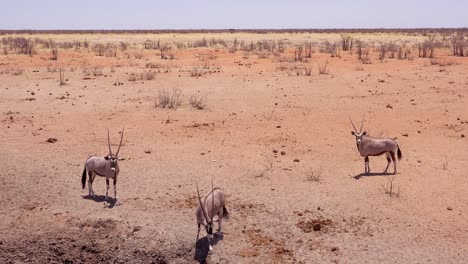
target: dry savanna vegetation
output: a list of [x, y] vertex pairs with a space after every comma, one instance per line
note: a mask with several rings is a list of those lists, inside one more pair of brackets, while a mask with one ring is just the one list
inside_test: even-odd
[[[1, 117], [0, 220], [0, 263], [363, 263], [464, 263], [468, 258], [468, 181], [465, 162], [468, 155], [468, 67], [466, 30], [414, 30], [249, 31], [105, 32], [0, 32], [0, 113]], [[93, 199], [80, 187], [84, 161], [92, 154], [107, 155], [107, 128], [109, 128], [112, 148], [118, 147], [119, 132], [125, 126], [125, 134], [120, 152], [120, 172], [117, 184], [120, 204], [104, 208], [105, 180], [99, 176], [92, 185], [97, 196]], [[215, 235], [214, 252], [209, 255], [204, 229], [197, 244], [195, 209], [198, 204], [195, 185], [199, 185], [202, 193], [209, 192], [211, 179], [225, 191], [230, 220], [223, 222], [223, 236]], [[358, 123], [365, 113], [364, 129], [372, 136], [396, 139], [403, 153], [396, 175], [381, 174], [387, 163], [385, 156], [370, 158], [371, 174], [364, 174], [364, 160], [358, 153], [348, 114]]]

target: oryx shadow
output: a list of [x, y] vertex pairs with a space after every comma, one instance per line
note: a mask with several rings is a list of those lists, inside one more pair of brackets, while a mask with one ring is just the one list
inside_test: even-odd
[[[90, 200], [92, 200], [99, 203], [102, 203], [106, 201], [106, 196], [104, 195], [95, 195], [94, 197], [89, 195], [85, 195], [84, 197], [83, 195], [83, 199]], [[116, 204], [117, 200], [109, 196], [108, 195], [107, 203], [107, 207], [109, 208], [113, 208]]]
[[362, 178], [363, 177], [367, 177], [384, 176], [390, 176], [397, 175], [392, 173], [376, 172], [371, 172], [369, 173], [361, 173], [354, 176], [352, 177], [357, 180], [358, 180]]
[[[196, 242], [194, 258], [196, 260], [200, 263], [205, 264], [203, 263], [207, 263], [207, 260], [206, 260], [209, 255], [209, 246], [208, 239], [205, 235], [205, 237], [201, 238]], [[211, 240], [213, 248], [219, 241], [223, 240], [224, 236], [222, 233], [216, 233], [215, 232], [214, 236], [215, 237]]]

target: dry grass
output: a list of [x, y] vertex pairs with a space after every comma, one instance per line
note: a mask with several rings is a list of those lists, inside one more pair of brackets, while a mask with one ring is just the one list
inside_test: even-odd
[[199, 96], [192, 96], [189, 98], [189, 102], [192, 107], [199, 110], [205, 109], [207, 105], [207, 100], [205, 97]]
[[390, 177], [387, 181], [388, 181], [387, 184], [383, 185], [382, 186], [383, 189], [385, 194], [389, 195], [391, 197], [395, 198], [399, 198], [400, 196], [400, 187], [395, 184], [395, 179], [394, 177]]
[[319, 74], [322, 75], [327, 75], [329, 73], [328, 62], [326, 62], [322, 64], [319, 64], [318, 69]]
[[309, 181], [320, 182], [320, 181], [322, 177], [323, 172], [323, 168], [322, 167], [318, 167], [320, 168], [313, 170], [315, 169], [309, 168], [307, 169], [305, 173], [306, 175], [306, 180]]
[[174, 89], [168, 91], [168, 90], [164, 89], [159, 91], [157, 96], [154, 100], [154, 106], [157, 108], [162, 108], [177, 109], [182, 103], [183, 98], [182, 91], [182, 90], [176, 88], [172, 88]]

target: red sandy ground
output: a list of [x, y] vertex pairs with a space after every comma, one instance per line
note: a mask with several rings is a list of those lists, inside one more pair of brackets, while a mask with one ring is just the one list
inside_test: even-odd
[[[312, 76], [297, 76], [294, 70], [278, 70], [280, 63], [219, 49], [199, 49], [176, 51], [174, 61], [161, 60], [156, 53], [145, 53], [142, 59], [96, 57], [92, 52], [60, 51], [57, 67], [65, 67], [66, 86], [59, 86], [58, 72], [48, 72], [50, 51], [44, 50], [31, 57], [23, 55], [0, 55], [0, 143], [0, 263], [46, 262], [187, 263], [196, 261], [214, 263], [463, 263], [468, 260], [468, 179], [466, 169], [468, 153], [468, 59], [439, 55], [455, 63], [448, 66], [431, 65], [429, 59], [371, 61], [369, 65], [361, 65], [354, 56], [342, 51], [342, 58], [331, 58], [326, 54], [315, 53], [311, 61], [313, 69]], [[363, 112], [367, 115], [364, 127], [373, 136], [396, 137], [403, 153], [396, 176], [376, 174], [362, 177], [364, 162], [357, 152], [347, 114], [353, 117], [358, 126]], [[121, 205], [104, 208], [105, 180], [97, 177], [94, 186], [97, 200], [87, 198], [88, 191], [81, 189], [81, 175], [85, 159], [92, 154], [106, 155], [107, 150], [106, 130], [109, 126], [114, 150], [118, 144], [120, 128], [126, 127], [118, 186]], [[208, 256], [204, 230], [196, 250], [196, 182], [204, 192], [209, 190], [210, 177], [226, 192], [231, 219], [223, 225], [224, 236], [214, 245], [214, 253]], [[184, 96], [183, 104], [176, 110], [155, 108], [153, 98], [163, 89], [180, 88]], [[154, 80], [129, 82], [129, 74], [143, 72], [147, 62], [169, 64], [171, 72], [157, 74]], [[212, 72], [197, 78], [189, 76], [192, 66], [200, 62], [196, 54], [216, 54], [216, 59], [209, 61]], [[85, 78], [81, 68], [84, 62], [105, 67], [103, 76]], [[188, 97], [199, 94], [207, 99], [207, 109], [197, 110], [188, 105]], [[381, 173], [387, 164], [384, 156], [369, 158], [372, 172]], [[394, 198], [384, 192], [392, 178], [399, 196]], [[328, 60], [330, 71], [328, 75], [318, 75], [318, 64]], [[323, 170], [319, 182], [311, 180], [309, 173]], [[23, 69], [23, 74], [13, 75], [12, 69]], [[57, 143], [46, 143], [47, 138], [57, 138]], [[313, 231], [317, 223], [321, 230]]]

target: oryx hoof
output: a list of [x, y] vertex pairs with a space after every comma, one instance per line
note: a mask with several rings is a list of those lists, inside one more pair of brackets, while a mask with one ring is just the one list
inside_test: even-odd
[[209, 247], [209, 254], [213, 253], [213, 248], [210, 244]]

